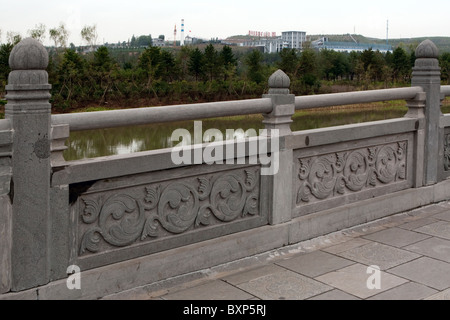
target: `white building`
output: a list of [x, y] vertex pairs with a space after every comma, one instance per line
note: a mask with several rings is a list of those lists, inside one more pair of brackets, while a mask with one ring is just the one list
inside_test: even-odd
[[284, 48], [301, 50], [303, 47], [303, 43], [306, 42], [306, 32], [300, 31], [286, 31], [282, 33], [283, 48]]
[[264, 38], [257, 40], [250, 41], [246, 41], [240, 44], [242, 46], [263, 48], [265, 53], [275, 53], [280, 52], [284, 49], [291, 49], [302, 50], [303, 44], [306, 40], [306, 32], [300, 31], [285, 31], [287, 32], [282, 32], [282, 36], [274, 38]]
[[281, 39], [282, 38], [270, 38], [266, 39], [262, 39], [254, 41], [247, 41], [242, 43], [241, 46], [262, 48], [264, 53], [272, 53], [281, 52], [283, 48], [283, 43]]

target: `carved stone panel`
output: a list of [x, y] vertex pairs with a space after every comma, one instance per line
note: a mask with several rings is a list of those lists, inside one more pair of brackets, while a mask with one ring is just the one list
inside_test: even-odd
[[[360, 148], [329, 153], [319, 153], [312, 156], [296, 157], [297, 165], [296, 187], [294, 191], [296, 211], [296, 215], [301, 215], [333, 208], [333, 207], [382, 195], [381, 189], [400, 184], [409, 184], [408, 179], [409, 139], [385, 144], [371, 144]], [[394, 188], [390, 191], [398, 191], [405, 188]]]
[[77, 201], [78, 227], [78, 256], [82, 257], [122, 249], [132, 246], [150, 244], [155, 241], [195, 232], [200, 232], [205, 229], [219, 227], [236, 222], [260, 216], [260, 169], [256, 167], [214, 173], [145, 184], [122, 188], [91, 193], [87, 192], [79, 197]]

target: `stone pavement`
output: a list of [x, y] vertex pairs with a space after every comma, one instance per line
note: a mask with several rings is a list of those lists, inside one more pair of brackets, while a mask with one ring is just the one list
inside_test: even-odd
[[147, 300], [151, 299], [174, 300], [366, 300], [450, 300], [450, 202], [445, 202], [387, 218], [274, 251], [180, 277], [113, 295], [104, 298], [116, 300]]

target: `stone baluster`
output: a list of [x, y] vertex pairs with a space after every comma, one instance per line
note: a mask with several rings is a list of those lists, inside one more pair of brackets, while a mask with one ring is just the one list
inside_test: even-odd
[[416, 48], [416, 60], [412, 75], [412, 86], [421, 86], [426, 94], [425, 108], [424, 111], [425, 118], [424, 129], [424, 144], [423, 167], [423, 185], [435, 185], [439, 180], [438, 176], [440, 171], [439, 167], [442, 162], [440, 155], [443, 151], [441, 150], [442, 142], [441, 131], [439, 127], [439, 123], [441, 115], [441, 83], [439, 61], [438, 62], [439, 51], [435, 44], [429, 40], [425, 40]]
[[295, 112], [295, 95], [290, 94], [290, 78], [281, 70], [277, 70], [269, 79], [269, 90], [268, 94], [262, 97], [272, 99], [273, 109], [271, 113], [264, 115], [264, 122], [268, 137], [276, 137], [276, 143], [272, 145], [272, 149], [278, 149], [271, 153], [271, 165], [270, 175], [264, 178], [268, 179], [269, 193], [271, 198], [269, 207], [271, 212], [270, 223], [274, 225], [286, 222], [292, 220], [292, 209], [293, 167], [293, 150], [286, 147], [285, 141], [288, 136], [293, 135], [290, 126], [292, 122], [292, 117]]
[[50, 219], [51, 141], [51, 106], [49, 102], [51, 86], [48, 82], [48, 75], [45, 70], [48, 64], [48, 54], [43, 45], [36, 40], [29, 38], [23, 40], [12, 49], [9, 62], [12, 72], [9, 74], [6, 99], [5, 118], [10, 120], [13, 132], [12, 161], [12, 218], [12, 248], [11, 252], [12, 270], [12, 291], [19, 291], [39, 286], [49, 282], [50, 266], [49, 268]]

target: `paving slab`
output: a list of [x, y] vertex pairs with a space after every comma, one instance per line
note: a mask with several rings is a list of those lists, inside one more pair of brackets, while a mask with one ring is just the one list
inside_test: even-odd
[[162, 299], [167, 300], [240, 300], [248, 300], [254, 298], [250, 294], [220, 280], [215, 280], [208, 283], [195, 287], [172, 293], [161, 297]]
[[428, 239], [414, 244], [406, 247], [404, 249], [439, 260], [450, 263], [450, 241], [441, 238], [433, 237]]
[[294, 258], [278, 262], [276, 264], [293, 271], [312, 278], [346, 267], [350, 265], [355, 264], [355, 262], [321, 251], [317, 251], [312, 253], [307, 254]]
[[432, 218], [440, 220], [444, 220], [445, 221], [450, 222], [450, 210], [437, 214], [432, 216]]
[[424, 240], [431, 237], [431, 236], [419, 233], [398, 228], [390, 228], [392, 229], [387, 229], [376, 233], [365, 236], [362, 238], [366, 239], [392, 246], [399, 248]]
[[438, 221], [438, 222], [415, 229], [416, 232], [419, 232], [433, 236], [440, 237], [445, 239], [450, 240], [450, 222], [444, 221]]
[[429, 225], [438, 222], [438, 220], [431, 218], [422, 218], [417, 220], [400, 225], [398, 227], [402, 229], [409, 230], [411, 231], [427, 225]]
[[244, 271], [231, 275], [222, 278], [222, 280], [235, 286], [256, 279], [269, 275], [274, 274], [272, 273], [287, 271], [283, 268], [274, 264], [270, 264], [265, 266], [249, 270]]
[[314, 280], [291, 271], [284, 271], [275, 273], [240, 284], [238, 287], [243, 290], [263, 300], [305, 300], [311, 297], [333, 290], [333, 288], [324, 284]]
[[370, 289], [368, 284], [373, 274], [368, 273], [368, 267], [361, 264], [356, 264], [330, 273], [316, 278], [315, 279], [349, 294], [362, 299], [366, 299], [408, 282], [407, 280], [385, 272], [380, 272], [380, 289]]
[[445, 300], [450, 301], [450, 289], [443, 291], [429, 297], [424, 300]]
[[359, 298], [344, 292], [337, 289], [330, 291], [320, 295], [314, 297], [307, 300], [322, 301], [345, 301], [358, 300], [362, 300]]
[[393, 268], [388, 270], [388, 272], [398, 276], [430, 287], [437, 290], [445, 290], [450, 288], [450, 264], [448, 263], [427, 257], [422, 257], [418, 259]]
[[405, 284], [379, 294], [368, 299], [369, 300], [422, 300], [432, 295], [437, 293], [438, 291], [417, 283], [411, 282]]
[[374, 242], [367, 245], [348, 250], [338, 254], [340, 256], [344, 258], [358, 262], [367, 266], [378, 266], [382, 270], [386, 270], [395, 266], [402, 264], [420, 257], [418, 254], [407, 251], [382, 244]]
[[353, 239], [338, 245], [323, 249], [323, 251], [333, 254], [337, 254], [346, 251], [372, 243], [371, 241], [361, 238], [353, 238]]

